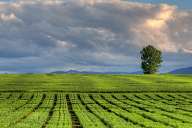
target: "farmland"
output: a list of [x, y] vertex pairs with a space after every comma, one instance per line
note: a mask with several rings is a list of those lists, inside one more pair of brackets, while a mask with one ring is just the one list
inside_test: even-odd
[[188, 92], [192, 92], [192, 76], [188, 75], [97, 75], [75, 74], [66, 74], [62, 75], [50, 74], [34, 74], [30, 75], [26, 74], [17, 75], [17, 74], [10, 75], [4, 74], [6, 75], [0, 75], [0, 91], [2, 92], [11, 91], [15, 92], [16, 91], [20, 92], [22, 91], [31, 92], [29, 91], [48, 92], [54, 91], [63, 92], [104, 92]]
[[3, 128], [192, 128], [192, 76], [178, 75], [97, 75], [91, 75], [69, 74], [62, 75], [44, 74], [34, 75], [0, 75], [0, 127]]

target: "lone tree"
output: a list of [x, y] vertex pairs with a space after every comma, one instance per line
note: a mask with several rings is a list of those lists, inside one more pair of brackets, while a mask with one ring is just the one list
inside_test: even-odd
[[141, 52], [140, 51], [142, 63], [141, 64], [141, 68], [143, 69], [143, 73], [146, 74], [155, 74], [158, 70], [160, 67], [162, 62], [163, 62], [162, 58], [162, 54], [160, 50], [157, 49], [151, 45], [146, 46], [148, 47], [143, 48]]

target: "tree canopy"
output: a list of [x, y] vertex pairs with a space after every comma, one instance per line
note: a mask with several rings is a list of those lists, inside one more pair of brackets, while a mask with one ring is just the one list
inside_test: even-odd
[[143, 73], [146, 74], [153, 74], [157, 72], [158, 72], [158, 71], [160, 67], [162, 62], [163, 62], [162, 57], [162, 52], [154, 47], [155, 46], [149, 45], [145, 47], [141, 50], [140, 55], [141, 53], [141, 61], [142, 59], [141, 66], [142, 70], [143, 68]]

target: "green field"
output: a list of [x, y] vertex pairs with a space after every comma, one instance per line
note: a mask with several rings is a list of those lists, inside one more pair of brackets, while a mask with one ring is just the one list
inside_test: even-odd
[[192, 92], [192, 76], [188, 75], [93, 75], [71, 74], [58, 75], [50, 74], [40, 74], [28, 75], [25, 74], [21, 75], [0, 75], [0, 92], [7, 91], [11, 91], [16, 92], [24, 91], [28, 92], [32, 91], [57, 92], [164, 92]]
[[92, 75], [70, 74], [61, 75], [45, 74], [33, 75], [0, 75], [0, 128], [192, 128], [192, 76], [182, 75]]

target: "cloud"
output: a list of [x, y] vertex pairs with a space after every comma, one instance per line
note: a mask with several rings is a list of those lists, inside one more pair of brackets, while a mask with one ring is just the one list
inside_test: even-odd
[[0, 16], [0, 20], [5, 21], [9, 21], [16, 20], [17, 19], [15, 15], [13, 13], [8, 15], [7, 15], [3, 13], [1, 13]]
[[59, 40], [57, 40], [56, 43], [57, 47], [63, 48], [67, 48], [67, 49], [75, 47], [77, 47], [73, 44], [69, 43], [65, 41]]
[[155, 16], [146, 20], [144, 24], [145, 26], [150, 28], [153, 29], [161, 29], [165, 27], [168, 21], [172, 20], [173, 18], [174, 13], [176, 8], [174, 6], [170, 6], [165, 4], [161, 5], [160, 4], [160, 8], [158, 13], [156, 14], [155, 15]]
[[[187, 54], [191, 55], [192, 43], [192, 15], [190, 10], [180, 10], [175, 6], [164, 4], [157, 5], [123, 1], [117, 0], [62, 0], [17, 0], [13, 2], [0, 2], [0, 57], [3, 59], [10, 59], [5, 61], [14, 65], [16, 63], [9, 60], [22, 60], [26, 65], [28, 61], [28, 58], [33, 58], [29, 60], [37, 66], [38, 65], [43, 65], [48, 67], [56, 65], [58, 66], [75, 65], [95, 65], [99, 66], [106, 65], [139, 65], [138, 59], [139, 50], [148, 44], [151, 44], [162, 50], [166, 54]], [[192, 63], [191, 61], [187, 60], [186, 63]], [[17, 62], [18, 65], [24, 65]]]
[[114, 4], [120, 2], [120, 0], [109, 0], [111, 1], [107, 0], [80, 0], [80, 2], [84, 5], [89, 5], [94, 6], [94, 5], [102, 3], [102, 4], [105, 3], [113, 3]]
[[192, 49], [185, 49], [184, 47], [183, 51], [187, 53], [192, 53]]

